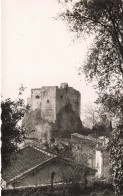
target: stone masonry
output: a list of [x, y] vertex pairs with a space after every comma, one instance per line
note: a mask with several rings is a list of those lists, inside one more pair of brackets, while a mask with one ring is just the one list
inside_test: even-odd
[[33, 111], [36, 109], [41, 109], [41, 118], [46, 120], [50, 122], [55, 122], [57, 117], [57, 115], [61, 108], [62, 108], [69, 103], [72, 105], [72, 109], [79, 117], [80, 115], [80, 92], [71, 87], [69, 87], [67, 83], [63, 83], [60, 85], [60, 89], [58, 86], [44, 86], [41, 88], [31, 89], [31, 98], [29, 98], [28, 97], [27, 102], [30, 106]]

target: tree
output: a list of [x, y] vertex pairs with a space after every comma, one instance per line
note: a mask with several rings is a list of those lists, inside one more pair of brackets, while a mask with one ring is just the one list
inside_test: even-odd
[[22, 85], [19, 89], [19, 93], [18, 98], [14, 101], [13, 101], [9, 98], [1, 102], [1, 107], [2, 111], [1, 116], [2, 123], [1, 128], [1, 135], [2, 145], [1, 149], [2, 159], [2, 167], [6, 167], [9, 165], [10, 161], [11, 155], [18, 150], [18, 143], [20, 143], [23, 139], [24, 134], [24, 130], [22, 130], [18, 123], [24, 115], [28, 108], [29, 107], [25, 106], [24, 101], [20, 96], [24, 90], [25, 89]]
[[115, 186], [116, 195], [118, 196], [120, 195], [122, 190], [123, 190], [123, 125], [120, 125], [117, 127], [118, 128], [114, 130], [110, 139], [110, 141], [108, 145], [108, 150], [110, 153], [111, 168], [111, 172], [113, 180], [114, 188]]
[[86, 189], [88, 181], [87, 179], [87, 175], [89, 174], [85, 166], [80, 165], [76, 163], [74, 163], [73, 166], [67, 168], [67, 173], [66, 170], [62, 170], [62, 175], [61, 177], [63, 182], [65, 186], [64, 187], [64, 195], [80, 195], [80, 194], [84, 188], [85, 189]]
[[[97, 107], [99, 106], [97, 104], [93, 105], [90, 103], [84, 107], [83, 108], [83, 113], [84, 121], [83, 121], [86, 126], [90, 128], [93, 128], [94, 126], [102, 121], [104, 117], [103, 117], [104, 115], [102, 109], [101, 111], [101, 107]], [[105, 119], [105, 124], [107, 120], [108, 119]]]
[[70, 5], [65, 12], [61, 14], [62, 18], [67, 21], [72, 31], [76, 31], [80, 35], [90, 35], [88, 36], [94, 35], [94, 40], [92, 46], [88, 52], [88, 56], [84, 66], [80, 66], [79, 72], [84, 71], [88, 80], [92, 81], [93, 80], [97, 82], [97, 88], [99, 93], [99, 97], [97, 102], [102, 104], [105, 109], [113, 115], [121, 119], [123, 118], [123, 87], [122, 89], [123, 81], [123, 0], [80, 0], [74, 4], [72, 8], [73, 9], [69, 9]]
[[[120, 124], [121, 128], [123, 125], [123, 0], [78, 0], [78, 2], [75, 2], [72, 8], [67, 7], [67, 10], [61, 14], [62, 19], [67, 21], [72, 31], [76, 31], [78, 35], [84, 35], [84, 34], [89, 36], [93, 35], [94, 39], [93, 43], [88, 52], [88, 55], [86, 60], [84, 66], [80, 66], [79, 73], [84, 72], [86, 76], [89, 81], [96, 81], [96, 88], [98, 92], [99, 97], [96, 102], [102, 104], [104, 110], [117, 119]], [[122, 144], [120, 140], [120, 136], [122, 139], [122, 129], [116, 126], [115, 132], [112, 136], [112, 141], [109, 146], [110, 155], [112, 166], [112, 172], [115, 189], [118, 196], [121, 189], [122, 179], [122, 172], [121, 168], [123, 167], [121, 154], [122, 148]]]
[[83, 108], [83, 116], [85, 117], [83, 121], [83, 124], [92, 129], [92, 133], [91, 133], [94, 137], [97, 136], [97, 137], [102, 136], [109, 136], [111, 132], [112, 128], [112, 125], [110, 117], [109, 118], [108, 114], [105, 114], [101, 107], [97, 107], [99, 106], [95, 104], [95, 105], [88, 104], [88, 105]]

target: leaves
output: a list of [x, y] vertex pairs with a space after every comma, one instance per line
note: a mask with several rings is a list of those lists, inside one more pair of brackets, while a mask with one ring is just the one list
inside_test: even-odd
[[114, 130], [110, 139], [110, 141], [108, 145], [108, 150], [110, 153], [111, 168], [111, 172], [113, 180], [113, 183], [115, 187], [116, 193], [118, 196], [121, 192], [123, 187], [123, 125], [119, 125], [117, 128], [117, 129]]
[[[13, 101], [9, 98], [7, 99], [2, 101], [1, 104], [2, 113], [1, 114], [1, 118], [2, 122], [1, 129], [2, 137], [1, 135], [2, 145], [1, 151], [2, 153], [2, 166], [5, 167], [10, 163], [10, 158], [13, 153], [14, 152], [18, 150], [18, 148], [17, 144], [21, 142], [23, 140], [24, 130], [22, 130], [18, 123], [23, 117], [27, 111], [29, 109], [25, 106], [24, 101], [25, 100], [18, 98], [17, 100]], [[21, 92], [24, 89], [20, 89]]]
[[94, 81], [96, 83], [95, 87], [98, 91], [99, 98], [97, 99], [97, 103], [102, 105], [104, 112], [109, 113], [109, 115], [116, 118], [118, 123], [121, 123], [120, 127], [115, 125], [116, 128], [112, 135], [109, 145], [110, 158], [112, 166], [112, 175], [114, 182], [116, 194], [119, 195], [123, 186], [123, 0], [80, 0], [75, 2], [72, 9], [67, 8], [65, 12], [61, 14], [61, 18], [66, 21], [69, 26], [71, 31], [77, 32], [77, 36], [79, 35], [84, 37], [84, 35], [94, 35], [94, 39], [93, 43], [88, 52], [87, 58], [84, 63], [79, 69], [79, 73], [84, 72], [86, 76], [88, 82]]
[[84, 72], [88, 81], [92, 81], [96, 82], [95, 88], [98, 89], [99, 98], [97, 102], [102, 104], [106, 110], [119, 118], [123, 118], [123, 109], [122, 111], [123, 106], [122, 101], [123, 103], [123, 1], [121, 0], [115, 1], [117, 0], [84, 0], [75, 2], [70, 10], [68, 6], [65, 12], [61, 14], [61, 18], [66, 21], [69, 26], [71, 31], [77, 32], [77, 35], [83, 36], [90, 35], [88, 36], [94, 35], [94, 39], [93, 43], [88, 52], [87, 58], [84, 63], [84, 65], [80, 66], [78, 73]]

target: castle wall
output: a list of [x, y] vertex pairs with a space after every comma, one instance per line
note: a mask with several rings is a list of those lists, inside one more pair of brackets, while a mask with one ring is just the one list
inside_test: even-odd
[[51, 122], [55, 122], [56, 118], [56, 87], [54, 86], [55, 87], [49, 86], [51, 87], [43, 87], [39, 89], [32, 89], [31, 92], [31, 103], [29, 103], [33, 106], [32, 107], [33, 112], [35, 109], [41, 109], [41, 118], [42, 118]]
[[69, 103], [72, 105], [72, 108], [75, 113], [79, 116], [80, 116], [80, 93], [71, 87], [66, 87], [68, 88], [57, 88], [56, 93], [56, 114], [57, 112], [57, 115], [61, 108], [62, 108]]
[[76, 114], [80, 116], [80, 102], [81, 104], [80, 98], [81, 100], [81, 96], [79, 92], [80, 91], [77, 91], [71, 87], [69, 87], [68, 90], [68, 95], [70, 102], [72, 106], [72, 108], [76, 113]]
[[39, 125], [36, 125], [35, 130], [36, 128], [36, 134], [38, 140], [39, 138], [40, 143], [48, 142], [49, 144], [51, 137], [51, 132], [50, 134], [51, 127], [49, 123], [47, 122], [45, 122]]
[[[35, 124], [34, 125], [34, 126], [29, 127], [30, 131], [32, 130], [35, 132], [30, 132], [28, 137], [33, 139], [33, 143], [38, 143], [40, 144], [45, 142], [45, 141], [49, 142], [52, 137], [56, 137], [53, 135], [59, 135], [59, 131], [58, 129], [58, 133], [52, 133], [51, 135], [52, 129], [52, 123], [56, 123], [57, 116], [60, 110], [61, 109], [69, 103], [71, 104], [72, 108], [71, 112], [72, 112], [72, 109], [76, 114], [74, 114], [74, 118], [70, 117], [73, 114], [69, 112], [67, 113], [63, 112], [62, 115], [59, 120], [60, 128], [61, 133], [62, 131], [65, 136], [64, 131], [66, 131], [66, 137], [69, 137], [71, 132], [72, 134], [75, 127], [76, 130], [77, 123], [76, 118], [77, 120], [76, 116], [77, 114], [77, 117], [80, 115], [80, 93], [71, 87], [69, 87], [67, 83], [62, 83], [60, 87], [60, 88], [56, 86], [44, 86], [40, 88], [31, 89], [31, 98], [32, 99], [28, 98], [28, 103], [31, 107], [30, 110], [34, 112], [36, 116], [32, 115], [28, 122], [27, 123], [31, 121], [31, 125]], [[73, 119], [72, 122], [71, 124], [71, 119]]]
[[64, 83], [62, 83], [60, 88], [59, 88], [55, 86], [45, 86], [41, 88], [33, 89], [31, 91], [31, 101], [29, 98], [28, 101], [31, 106], [31, 108], [34, 112], [35, 109], [41, 109], [41, 118], [42, 118], [51, 122], [55, 122], [56, 118], [57, 115], [61, 108], [63, 108], [66, 104], [70, 103], [72, 106], [73, 112], [74, 110], [76, 114], [80, 116], [80, 93], [71, 87], [68, 87], [68, 84]]
[[53, 87], [51, 86], [49, 87], [42, 87], [43, 96], [41, 102], [41, 118], [42, 118], [49, 121], [50, 122], [55, 122], [56, 118], [56, 88], [54, 85]]
[[42, 93], [42, 89], [31, 89], [31, 104], [32, 108], [30, 108], [34, 111], [36, 109], [40, 109], [41, 105]]

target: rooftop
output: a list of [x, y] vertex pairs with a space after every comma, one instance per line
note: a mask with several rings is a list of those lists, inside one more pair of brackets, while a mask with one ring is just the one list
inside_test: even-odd
[[91, 137], [93, 136], [86, 136], [81, 134], [75, 133], [71, 134], [71, 137], [73, 137], [73, 136], [81, 139], [88, 140], [95, 142], [97, 141], [96, 138]]
[[3, 170], [3, 173], [2, 178], [7, 182], [14, 181], [16, 179], [29, 172], [46, 162], [54, 158], [54, 156], [49, 153], [46, 152], [37, 148], [36, 148], [29, 146], [25, 148], [20, 150], [21, 151], [17, 153], [16, 152], [15, 157], [10, 166]]

